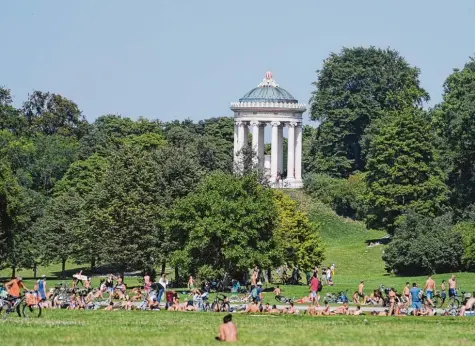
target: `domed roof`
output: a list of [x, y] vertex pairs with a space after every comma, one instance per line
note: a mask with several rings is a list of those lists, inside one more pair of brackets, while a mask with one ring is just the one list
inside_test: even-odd
[[276, 102], [297, 103], [297, 101], [289, 92], [282, 88], [280, 88], [272, 77], [272, 72], [267, 72], [262, 82], [255, 88], [251, 90], [242, 97], [238, 102]]

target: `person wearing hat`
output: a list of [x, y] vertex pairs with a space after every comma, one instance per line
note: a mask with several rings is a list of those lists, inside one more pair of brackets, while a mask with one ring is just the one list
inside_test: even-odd
[[44, 301], [47, 299], [46, 294], [46, 275], [42, 275], [41, 277], [42, 278], [36, 281], [35, 288], [34, 288], [37, 294], [39, 300]]
[[259, 305], [261, 303], [263, 294], [262, 293], [262, 283], [260, 282], [257, 283], [256, 292], [256, 297], [255, 295], [254, 299]]
[[28, 291], [28, 289], [24, 284], [22, 280], [22, 277], [15, 277], [17, 278], [13, 279], [5, 284], [5, 287], [9, 295], [14, 299], [16, 299], [20, 297], [20, 287], [24, 289], [26, 291]]

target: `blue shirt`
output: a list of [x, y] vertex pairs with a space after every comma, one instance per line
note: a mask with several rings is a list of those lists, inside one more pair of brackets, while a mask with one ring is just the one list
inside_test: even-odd
[[410, 291], [411, 296], [412, 298], [412, 302], [416, 302], [417, 303], [421, 302], [421, 299], [419, 298], [419, 294], [421, 290], [421, 289], [417, 287], [413, 287]]

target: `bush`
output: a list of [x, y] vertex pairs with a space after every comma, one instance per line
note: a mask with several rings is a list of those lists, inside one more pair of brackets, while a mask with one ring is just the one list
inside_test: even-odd
[[402, 275], [419, 275], [437, 273], [446, 273], [461, 270], [461, 261], [463, 253], [462, 239], [460, 234], [453, 231], [452, 220], [450, 213], [436, 218], [431, 218], [411, 212], [404, 216], [402, 223], [397, 227], [392, 241], [389, 245], [382, 257], [385, 263], [387, 271]]
[[312, 174], [304, 177], [304, 186], [306, 193], [326, 204], [330, 206], [338, 215], [355, 219], [361, 219], [364, 215], [364, 210], [361, 198], [365, 189], [365, 184], [363, 178], [363, 174], [358, 174], [351, 176], [347, 179], [335, 178], [321, 174]]
[[462, 238], [464, 252], [462, 258], [462, 263], [464, 270], [471, 271], [475, 271], [475, 232], [474, 234], [475, 226], [474, 221], [464, 221], [456, 224], [453, 228], [453, 232], [460, 234]]

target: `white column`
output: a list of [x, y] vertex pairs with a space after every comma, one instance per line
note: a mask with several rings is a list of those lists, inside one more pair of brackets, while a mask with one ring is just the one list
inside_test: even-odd
[[280, 124], [280, 122], [271, 122], [272, 130], [271, 156], [271, 182], [275, 182], [276, 180], [278, 169], [278, 131]]
[[237, 148], [236, 153], [237, 153], [235, 157], [237, 159], [235, 160], [236, 166], [238, 171], [241, 172], [244, 170], [243, 156], [241, 152], [241, 151], [245, 145], [246, 145], [247, 141], [245, 141], [247, 134], [247, 130], [246, 132], [247, 127], [245, 122], [239, 121], [236, 124], [238, 132], [237, 139]]
[[259, 127], [258, 138], [258, 153], [259, 165], [260, 169], [264, 169], [264, 138], [265, 124], [261, 123]]
[[292, 122], [291, 122], [287, 124], [288, 128], [288, 144], [287, 165], [287, 180], [294, 180], [295, 160], [295, 128], [297, 124], [298, 123]]
[[235, 162], [236, 160], [236, 154], [238, 150], [238, 129], [237, 122], [234, 122], [234, 152]]
[[259, 161], [259, 132], [260, 122], [258, 121], [251, 121], [249, 125], [253, 127], [252, 130], [252, 148], [254, 153], [253, 158], [253, 162], [254, 166], [257, 166]]
[[283, 126], [279, 126], [278, 131], [278, 171], [280, 172], [281, 178], [283, 175]]
[[302, 179], [302, 170], [301, 166], [302, 150], [302, 123], [298, 123], [295, 129], [295, 137], [296, 135], [295, 144], [295, 179], [301, 181]]

